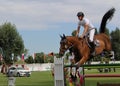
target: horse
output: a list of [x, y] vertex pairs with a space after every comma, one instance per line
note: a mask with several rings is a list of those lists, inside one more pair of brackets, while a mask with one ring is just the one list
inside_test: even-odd
[[[92, 55], [91, 54], [91, 50], [88, 43], [87, 42], [85, 38], [81, 38], [74, 36], [65, 36], [65, 34], [63, 34], [63, 36], [60, 35], [61, 38], [59, 51], [59, 55], [62, 57], [67, 50], [71, 51], [70, 52], [70, 53], [74, 53], [74, 63], [76, 63], [78, 67], [82, 65], [89, 60]], [[94, 36], [94, 40], [98, 40], [99, 42], [99, 46], [96, 46], [95, 49], [96, 55], [98, 55], [102, 53], [104, 51], [110, 52], [112, 49], [110, 38], [105, 32], [106, 29], [105, 29], [107, 21], [111, 19], [112, 18], [115, 11], [115, 8], [112, 8], [106, 12], [103, 17], [101, 23], [99, 31], [99, 33]]]

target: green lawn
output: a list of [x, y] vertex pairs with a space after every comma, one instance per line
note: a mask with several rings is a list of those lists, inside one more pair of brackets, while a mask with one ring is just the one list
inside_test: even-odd
[[87, 78], [85, 82], [85, 86], [97, 86], [97, 82], [102, 83], [102, 84], [105, 83], [115, 83], [113, 84], [117, 83], [120, 83], [120, 78], [106, 78], [102, 77], [104, 78]]
[[[16, 80], [15, 85], [18, 86], [54, 86], [54, 81], [50, 71], [46, 71], [48, 72], [32, 72], [31, 77], [16, 77]], [[1, 74], [0, 75], [0, 86], [8, 86], [7, 83], [7, 77], [5, 75]]]
[[[115, 78], [117, 77], [112, 78], [114, 77], [101, 77], [103, 78], [97, 77], [99, 78], [86, 78], [85, 81], [85, 86], [97, 86], [97, 82], [102, 83], [120, 83], [120, 77]], [[88, 74], [99, 74], [101, 73], [96, 69], [92, 69], [90, 70], [86, 70], [85, 73]], [[120, 68], [116, 68], [116, 72], [110, 71], [112, 72], [106, 72], [108, 73], [102, 72], [101, 74], [120, 74]]]
[[[54, 86], [54, 80], [53, 76], [52, 76], [50, 71], [46, 71], [48, 72], [32, 72], [31, 77], [16, 77], [16, 80], [15, 85], [18, 86]], [[97, 77], [99, 78], [86, 78], [85, 81], [85, 86], [96, 86], [97, 82], [104, 83], [120, 83], [120, 78], [101, 78]], [[9, 86], [7, 84], [8, 80], [6, 76], [0, 73], [0, 86]], [[90, 73], [94, 74], [98, 74], [99, 73], [98, 70], [94, 69], [90, 69], [92, 70], [86, 70], [85, 73], [88, 74], [92, 74]], [[117, 69], [115, 73], [117, 74], [118, 72], [120, 75], [120, 69]], [[113, 73], [115, 72], [111, 72], [109, 73]]]

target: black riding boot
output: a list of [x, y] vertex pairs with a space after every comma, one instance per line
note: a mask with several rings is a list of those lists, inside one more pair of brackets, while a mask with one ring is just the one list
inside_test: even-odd
[[90, 50], [91, 48], [90, 53], [92, 53], [92, 55], [95, 55], [95, 46], [94, 42], [89, 42], [90, 46]]

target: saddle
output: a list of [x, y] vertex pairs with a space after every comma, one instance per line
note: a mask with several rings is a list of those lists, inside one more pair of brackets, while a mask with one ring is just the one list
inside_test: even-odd
[[[90, 49], [90, 52], [92, 56], [95, 56], [96, 55], [95, 48], [100, 46], [100, 41], [99, 40], [94, 38], [93, 42], [90, 42], [89, 39], [89, 34], [86, 34], [83, 38]], [[78, 37], [79, 40], [82, 40], [80, 39], [82, 38]]]
[[85, 36], [84, 38], [87, 44], [90, 49], [90, 52], [92, 56], [95, 56], [96, 55], [95, 48], [100, 46], [100, 41], [98, 39], [94, 39], [93, 42], [90, 42], [89, 40], [89, 36]]
[[[84, 36], [84, 38], [86, 42], [90, 49], [92, 46], [90, 46], [89, 36]], [[100, 41], [97, 39], [95, 39], [93, 40], [95, 47], [99, 47], [100, 45]], [[78, 39], [80, 40], [82, 38], [79, 37]]]

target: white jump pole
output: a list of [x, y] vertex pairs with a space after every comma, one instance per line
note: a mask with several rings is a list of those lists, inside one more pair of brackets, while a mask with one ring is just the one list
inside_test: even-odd
[[64, 58], [58, 58], [54, 57], [54, 86], [64, 86]]

